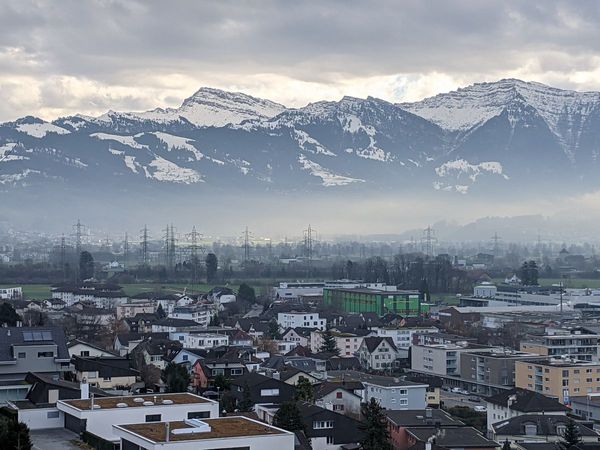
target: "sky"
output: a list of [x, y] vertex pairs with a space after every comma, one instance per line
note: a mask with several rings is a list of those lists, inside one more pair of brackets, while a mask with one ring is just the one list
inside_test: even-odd
[[136, 111], [177, 106], [202, 86], [239, 91], [295, 107], [319, 100], [336, 100], [345, 95], [364, 97], [369, 95], [392, 101], [413, 101], [477, 82], [513, 77], [576, 90], [600, 90], [600, 3], [595, 1], [524, 1], [439, 0], [371, 1], [367, 0], [295, 1], [107, 0], [0, 0], [0, 122], [31, 114], [48, 120], [76, 113], [99, 115], [109, 110]]

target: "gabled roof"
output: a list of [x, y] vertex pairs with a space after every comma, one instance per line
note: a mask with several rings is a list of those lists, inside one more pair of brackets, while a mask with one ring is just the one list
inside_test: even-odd
[[[49, 400], [49, 390], [59, 390], [58, 400], [75, 399], [79, 399], [81, 395], [80, 383], [67, 381], [60, 379], [53, 379], [52, 377], [37, 373], [30, 372], [26, 376], [25, 381], [32, 385], [26, 397], [28, 401], [36, 405], [41, 405], [48, 404]], [[89, 392], [97, 397], [107, 397], [109, 394], [99, 389], [89, 386]]]
[[[563, 426], [572, 419], [566, 416], [560, 415], [528, 414], [524, 414], [494, 423], [491, 425], [496, 436], [525, 436], [525, 425], [536, 425], [536, 436], [560, 436], [560, 432], [557, 428]], [[595, 431], [580, 423], [574, 422], [580, 431], [581, 436], [599, 436]]]
[[45, 326], [43, 327], [8, 327], [0, 328], [0, 361], [15, 361], [12, 351], [12, 346], [27, 345], [48, 345], [55, 344], [57, 347], [57, 359], [70, 360], [64, 329], [56, 326]]
[[164, 318], [153, 323], [153, 325], [161, 326], [174, 327], [186, 327], [199, 326], [199, 324], [193, 320], [173, 318]]
[[68, 342], [67, 346], [69, 349], [77, 345], [83, 345], [99, 351], [104, 353], [108, 353], [118, 357], [114, 352], [108, 350], [102, 349], [102, 348], [79, 339], [75, 339]]
[[390, 345], [393, 350], [397, 351], [397, 347], [395, 345], [391, 337], [385, 337], [371, 336], [369, 337], [365, 337], [363, 341], [363, 345], [365, 345], [369, 353], [373, 353], [384, 341]]
[[315, 398], [319, 399], [320, 398], [333, 392], [339, 389], [343, 390], [347, 392], [352, 395], [356, 395], [351, 388], [341, 383], [335, 382], [324, 382], [315, 386], [314, 393], [315, 391]]
[[428, 409], [426, 410], [386, 410], [385, 413], [389, 420], [395, 424], [405, 427], [417, 427], [422, 426], [429, 427], [433, 426], [454, 427], [460, 427], [465, 425], [463, 422], [455, 418], [442, 409]]
[[360, 369], [361, 367], [359, 359], [356, 357], [331, 357], [326, 362], [326, 370], [353, 370]]
[[486, 398], [487, 402], [505, 407], [508, 407], [509, 399], [512, 403], [510, 407], [513, 410], [525, 413], [542, 412], [551, 412], [570, 411], [570, 409], [562, 404], [557, 400], [536, 392], [518, 388], [503, 391], [493, 396]]
[[433, 426], [431, 427], [405, 427], [408, 434], [414, 437], [417, 441], [426, 442], [434, 435], [434, 444], [441, 447], [454, 448], [492, 448], [499, 447], [498, 443], [485, 437], [473, 427], [467, 427], [437, 428]]
[[76, 372], [98, 372], [98, 376], [104, 378], [125, 377], [138, 376], [139, 372], [130, 368], [130, 361], [127, 359], [119, 357], [82, 357], [74, 356], [73, 360]]
[[314, 379], [314, 377], [306, 372], [302, 370], [295, 367], [288, 366], [284, 366], [283, 370], [279, 372], [280, 379], [281, 381], [285, 381], [289, 379], [298, 374], [303, 375], [308, 379], [309, 379], [309, 377]]

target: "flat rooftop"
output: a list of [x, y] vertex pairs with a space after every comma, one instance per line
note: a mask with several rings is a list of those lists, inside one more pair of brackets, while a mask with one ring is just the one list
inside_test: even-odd
[[331, 287], [325, 287], [326, 290], [333, 291], [340, 291], [344, 292], [365, 294], [378, 295], [420, 295], [419, 291], [415, 290], [391, 290], [389, 291], [380, 289], [360, 288], [353, 288]]
[[[194, 428], [183, 421], [169, 422], [170, 434], [170, 442], [203, 440], [208, 439], [219, 439], [240, 437], [285, 434], [286, 432], [257, 421], [251, 420], [244, 417], [222, 417], [224, 418], [207, 419], [203, 419], [202, 422], [207, 424], [211, 427], [211, 431], [193, 433], [177, 434], [172, 433], [173, 430], [184, 429]], [[115, 427], [128, 431], [155, 443], [162, 443], [167, 442], [166, 439], [167, 422], [151, 422], [145, 423], [121, 425]]]
[[536, 359], [527, 360], [525, 359], [518, 362], [523, 363], [527, 363], [529, 362], [535, 365], [538, 365], [552, 367], [579, 367], [600, 368], [600, 363], [587, 361], [568, 359], [553, 359], [547, 358], [545, 359]]
[[[212, 403], [211, 400], [189, 393], [173, 393], [171, 394], [153, 394], [130, 396], [121, 396], [98, 398], [94, 398], [94, 405], [102, 409], [123, 408], [116, 405], [121, 404], [125, 404], [129, 407], [146, 407], [143, 402], [152, 402], [156, 405], [163, 407], [173, 405], [207, 403]], [[62, 400], [61, 402], [71, 406], [80, 410], [91, 410], [91, 399], [77, 399], [75, 400]], [[142, 399], [142, 401], [136, 401], [136, 399]]]

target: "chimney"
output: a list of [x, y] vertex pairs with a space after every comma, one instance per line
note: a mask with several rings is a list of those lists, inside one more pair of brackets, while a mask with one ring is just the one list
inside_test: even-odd
[[80, 399], [89, 399], [90, 394], [89, 391], [89, 385], [87, 382], [86, 378], [83, 378], [80, 384]]

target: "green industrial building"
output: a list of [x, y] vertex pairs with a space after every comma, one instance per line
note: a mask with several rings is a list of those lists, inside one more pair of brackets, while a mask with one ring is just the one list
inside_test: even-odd
[[414, 317], [429, 314], [429, 304], [422, 303], [419, 291], [390, 291], [376, 290], [361, 288], [351, 288], [347, 289], [339, 288], [324, 288], [323, 293], [323, 301], [325, 306], [332, 306], [337, 311], [341, 312], [354, 313], [373, 312], [381, 316], [387, 313], [396, 313], [405, 317]]

